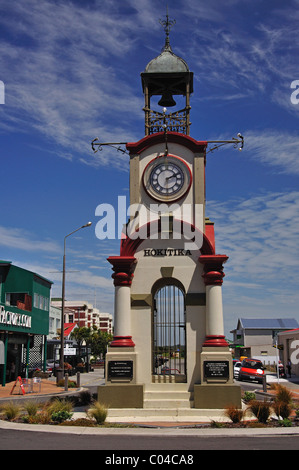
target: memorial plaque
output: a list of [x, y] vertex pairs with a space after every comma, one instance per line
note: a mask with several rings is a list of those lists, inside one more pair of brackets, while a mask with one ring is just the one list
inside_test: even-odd
[[109, 361], [108, 364], [108, 379], [115, 378], [127, 378], [132, 379], [133, 377], [133, 361], [129, 360], [127, 361]]
[[204, 361], [204, 376], [207, 378], [229, 378], [229, 361]]

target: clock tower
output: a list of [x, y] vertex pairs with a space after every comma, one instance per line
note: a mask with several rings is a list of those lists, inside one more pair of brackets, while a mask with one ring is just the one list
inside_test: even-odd
[[[205, 174], [207, 141], [193, 139], [190, 135], [190, 96], [193, 91], [193, 75], [186, 62], [172, 51], [169, 39], [169, 31], [174, 22], [167, 17], [162, 23], [167, 37], [161, 54], [149, 62], [141, 76], [145, 105], [145, 136], [137, 142], [125, 144], [130, 156], [130, 217], [124, 231], [118, 256], [110, 256], [108, 260], [112, 267], [115, 290], [114, 335], [106, 356], [106, 384], [99, 388], [99, 400], [109, 405], [109, 418], [117, 420], [117, 409], [126, 409], [136, 415], [138, 408], [141, 418], [160, 414], [194, 419], [202, 410], [221, 409], [230, 404], [241, 406], [240, 389], [233, 381], [232, 356], [224, 335], [222, 298], [223, 268], [228, 256], [216, 253], [213, 223], [205, 215]], [[153, 111], [151, 102], [158, 96], [157, 109]], [[177, 100], [182, 108], [177, 109]]]

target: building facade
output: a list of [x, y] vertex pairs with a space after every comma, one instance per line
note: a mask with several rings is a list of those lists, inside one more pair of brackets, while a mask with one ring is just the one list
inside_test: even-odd
[[274, 319], [259, 319], [239, 318], [236, 329], [232, 330], [233, 336], [233, 345], [235, 349], [235, 357], [239, 358], [242, 356], [252, 357], [260, 360], [267, 365], [277, 363], [279, 355], [276, 347], [277, 337], [282, 332], [299, 327], [298, 323], [294, 318]]
[[52, 282], [35, 273], [14, 265], [9, 261], [0, 261], [0, 374], [3, 387], [7, 381], [14, 380], [17, 376], [29, 374], [30, 369], [37, 367], [45, 367], [46, 357], [47, 336], [49, 332], [49, 319], [50, 293]]
[[[95, 327], [100, 330], [107, 333], [112, 334], [113, 330], [113, 318], [111, 314], [101, 312], [90, 303], [86, 301], [65, 301], [65, 317], [64, 319], [65, 323], [76, 323], [78, 327]], [[54, 300], [51, 302], [51, 306], [57, 308], [61, 309], [61, 300]]]

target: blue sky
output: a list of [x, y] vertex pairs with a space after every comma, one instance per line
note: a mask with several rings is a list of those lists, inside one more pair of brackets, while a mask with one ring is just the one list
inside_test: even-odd
[[[84, 1], [32, 0], [8, 2], [0, 0], [0, 80], [5, 84], [5, 103], [0, 105], [1, 176], [0, 258], [37, 272], [54, 281], [52, 296], [61, 296], [61, 274], [64, 236], [90, 220], [94, 225], [69, 237], [67, 243], [67, 276], [66, 297], [94, 302], [101, 311], [113, 313], [113, 289], [110, 266], [106, 258], [119, 252], [119, 240], [97, 240], [95, 208], [102, 203], [116, 205], [118, 195], [129, 197], [128, 156], [107, 147], [94, 155], [90, 143], [96, 136], [102, 141], [137, 141], [144, 136], [143, 98], [140, 75], [149, 61], [160, 53], [164, 43], [164, 32], [158, 20], [165, 18], [166, 0], [88, 0]], [[295, 317], [299, 322], [299, 251], [298, 247], [299, 217], [298, 100], [291, 100], [293, 81], [299, 80], [298, 53], [299, 0], [271, 0], [209, 0], [170, 0], [169, 17], [177, 21], [169, 36], [173, 51], [185, 59], [194, 75], [194, 92], [191, 98], [191, 137], [200, 140], [232, 139], [239, 132], [245, 136], [245, 148], [242, 153], [229, 146], [208, 154], [206, 170], [207, 198], [207, 214], [215, 223], [217, 253], [229, 255], [223, 287], [225, 334], [236, 326], [238, 317], [262, 318]]]

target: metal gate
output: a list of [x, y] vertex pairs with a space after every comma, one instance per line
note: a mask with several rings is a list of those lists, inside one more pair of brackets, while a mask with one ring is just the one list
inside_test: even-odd
[[175, 382], [186, 382], [186, 331], [185, 308], [185, 295], [182, 289], [174, 285], [167, 285], [157, 290], [154, 296], [153, 327], [153, 375], [170, 375], [175, 377]]

